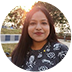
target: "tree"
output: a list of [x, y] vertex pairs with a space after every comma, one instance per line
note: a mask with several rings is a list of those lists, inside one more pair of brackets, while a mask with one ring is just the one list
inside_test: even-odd
[[72, 28], [70, 28], [72, 25], [72, 13], [70, 12], [66, 12], [65, 15], [66, 16], [65, 19], [65, 24], [67, 24], [68, 28], [69, 31], [72, 32]]
[[51, 15], [53, 19], [55, 24], [59, 23], [63, 23], [64, 14], [63, 13], [61, 10], [61, 8], [59, 6], [52, 2], [46, 1], [40, 1], [36, 2], [33, 6], [42, 6], [46, 7], [49, 12]]
[[21, 24], [24, 24], [24, 22], [26, 11], [25, 10], [20, 7], [22, 6], [18, 6], [14, 8], [8, 15], [10, 17], [9, 22], [15, 22], [13, 23], [17, 25], [17, 27], [18, 29]]

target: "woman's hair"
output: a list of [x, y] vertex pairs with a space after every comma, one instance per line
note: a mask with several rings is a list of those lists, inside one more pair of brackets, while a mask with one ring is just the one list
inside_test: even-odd
[[38, 11], [42, 11], [45, 15], [48, 20], [50, 28], [50, 33], [48, 37], [47, 38], [48, 42], [56, 42], [54, 41], [58, 42], [57, 37], [55, 32], [53, 19], [51, 17], [49, 13], [46, 8], [45, 8], [41, 6], [36, 6], [38, 7], [34, 7], [28, 12], [24, 21], [24, 23], [21, 36], [18, 44], [14, 51], [12, 53], [12, 62], [18, 66], [20, 67], [23, 63], [24, 64], [25, 61], [24, 61], [27, 53], [30, 48], [30, 47], [32, 44], [32, 40], [29, 35], [28, 32], [28, 28], [30, 21], [30, 20], [34, 13]]

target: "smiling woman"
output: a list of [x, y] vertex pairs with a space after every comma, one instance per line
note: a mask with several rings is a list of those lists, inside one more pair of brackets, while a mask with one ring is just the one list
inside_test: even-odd
[[30, 23], [28, 27], [28, 33], [31, 38], [35, 41], [44, 41], [42, 40], [48, 41], [46, 39], [48, 36], [50, 32], [49, 22], [48, 21], [44, 13], [40, 11], [39, 11], [35, 13], [32, 17], [30, 21]]
[[11, 56], [11, 60], [15, 65], [19, 66], [19, 67], [29, 71], [43, 71], [51, 68], [60, 62], [65, 56], [68, 50], [68, 47], [65, 45], [59, 42], [58, 40], [55, 32], [53, 19], [51, 17], [48, 11], [45, 7], [41, 6], [36, 6], [32, 8], [26, 15], [26, 17], [24, 21], [24, 24], [22, 32], [21, 37], [17, 46], [13, 52]]

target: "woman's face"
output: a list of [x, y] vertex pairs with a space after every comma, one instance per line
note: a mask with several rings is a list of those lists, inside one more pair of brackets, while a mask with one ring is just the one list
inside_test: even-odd
[[39, 41], [37, 42], [42, 41], [46, 40], [49, 35], [50, 31], [50, 28], [48, 20], [45, 15], [42, 11], [38, 11], [34, 13], [30, 21], [28, 28], [28, 33], [31, 38], [35, 41]]

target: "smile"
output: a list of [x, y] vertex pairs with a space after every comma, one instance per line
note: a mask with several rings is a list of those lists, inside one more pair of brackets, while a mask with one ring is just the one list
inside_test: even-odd
[[39, 35], [42, 35], [44, 33], [40, 32], [37, 32], [33, 34]]

